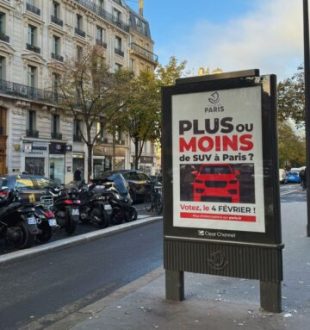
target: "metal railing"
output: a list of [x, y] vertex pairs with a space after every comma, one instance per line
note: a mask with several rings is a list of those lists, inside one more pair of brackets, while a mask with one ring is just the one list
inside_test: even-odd
[[74, 0], [78, 3], [97, 14], [99, 16], [113, 24], [117, 26], [123, 30], [127, 32], [129, 32], [129, 25], [124, 22], [121, 20], [115, 20], [115, 19], [112, 14], [108, 12], [104, 9], [98, 5], [93, 2], [92, 2], [89, 0]]
[[31, 129], [32, 130], [26, 130], [26, 136], [29, 137], [38, 138], [39, 136], [39, 131]]
[[113, 49], [115, 50], [115, 53], [123, 57], [124, 57], [124, 53], [121, 49], [117, 48]]
[[40, 48], [34, 45], [27, 43], [26, 46], [27, 49], [34, 52], [39, 53], [41, 52]]
[[34, 100], [43, 102], [56, 103], [60, 100], [60, 98], [58, 94], [50, 91], [40, 89], [25, 85], [4, 80], [0, 79], [0, 93], [16, 97], [19, 97]]
[[84, 31], [76, 27], [75, 28], [75, 33], [80, 36], [85, 38], [86, 34]]
[[131, 49], [138, 54], [147, 59], [155, 63], [159, 62], [158, 61], [158, 57], [157, 55], [142, 47], [135, 43], [131, 43]]
[[4, 41], [5, 42], [9, 43], [10, 39], [9, 36], [8, 36], [2, 32], [0, 30], [0, 40]]
[[52, 140], [53, 139], [62, 140], [62, 134], [57, 132], [52, 132], [51, 135]]
[[107, 48], [107, 43], [99, 39], [96, 39], [96, 44], [104, 48]]
[[33, 5], [29, 3], [26, 3], [26, 10], [31, 12], [35, 14], [40, 16], [40, 9]]
[[65, 61], [64, 60], [63, 56], [53, 53], [51, 53], [51, 57], [56, 60], [61, 62]]
[[63, 21], [59, 18], [53, 15], [51, 15], [51, 22], [52, 22], [60, 26], [63, 26]]

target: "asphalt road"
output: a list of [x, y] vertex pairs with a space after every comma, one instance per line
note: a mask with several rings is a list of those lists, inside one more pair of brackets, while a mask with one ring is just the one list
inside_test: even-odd
[[14, 263], [1, 265], [0, 278], [0, 329], [18, 329], [28, 322], [49, 314], [52, 322], [77, 309], [105, 296], [120, 287], [136, 279], [158, 267], [162, 264], [162, 221], [158, 220], [157, 222], [118, 233], [101, 239], [36, 256]]

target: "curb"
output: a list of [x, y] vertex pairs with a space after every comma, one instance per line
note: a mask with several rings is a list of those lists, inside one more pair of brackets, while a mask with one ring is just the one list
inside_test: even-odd
[[133, 222], [117, 225], [87, 233], [72, 237], [61, 239], [54, 242], [46, 243], [43, 245], [37, 246], [23, 250], [20, 250], [5, 254], [0, 256], [0, 265], [6, 264], [24, 259], [29, 258], [36, 255], [39, 255], [53, 251], [59, 250], [65, 248], [95, 240], [124, 231], [137, 227], [149, 224], [162, 219], [162, 216], [155, 216], [157, 217], [142, 218], [138, 219]]

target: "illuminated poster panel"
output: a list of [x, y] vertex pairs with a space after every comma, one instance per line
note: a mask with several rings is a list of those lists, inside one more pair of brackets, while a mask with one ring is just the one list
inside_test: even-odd
[[173, 180], [173, 227], [240, 231], [264, 233], [265, 229], [262, 134], [262, 93], [261, 86], [208, 91], [204, 92], [172, 95], [172, 140], [173, 154], [172, 158]]

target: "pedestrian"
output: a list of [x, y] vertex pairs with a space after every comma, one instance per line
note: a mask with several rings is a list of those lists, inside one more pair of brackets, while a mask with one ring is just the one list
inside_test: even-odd
[[74, 181], [76, 182], [80, 182], [82, 179], [82, 173], [80, 169], [81, 168], [77, 168], [74, 173]]

